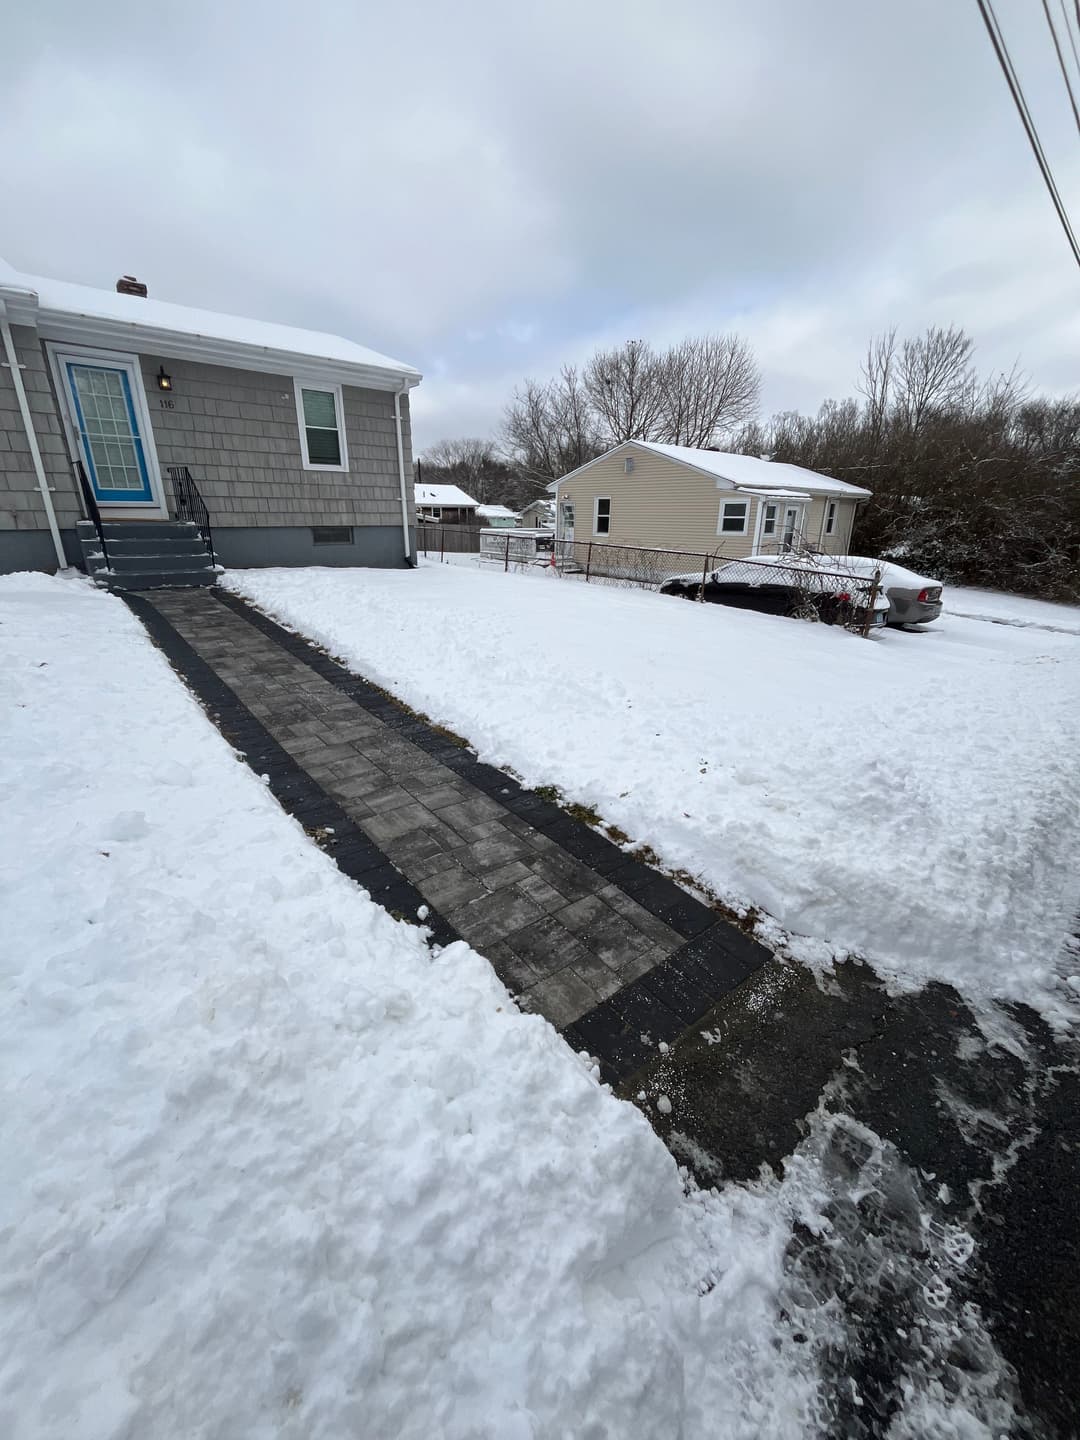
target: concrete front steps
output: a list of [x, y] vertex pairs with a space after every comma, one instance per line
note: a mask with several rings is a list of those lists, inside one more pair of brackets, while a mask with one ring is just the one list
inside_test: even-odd
[[108, 556], [108, 566], [96, 528], [91, 521], [78, 522], [77, 531], [88, 573], [99, 586], [114, 591], [137, 591], [166, 588], [190, 588], [215, 585], [220, 570], [212, 562], [201, 533], [195, 524], [187, 521], [103, 521], [102, 525]]

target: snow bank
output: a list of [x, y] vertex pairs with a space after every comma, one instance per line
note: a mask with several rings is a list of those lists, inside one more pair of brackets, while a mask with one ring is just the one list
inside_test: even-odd
[[[0, 1040], [0, 1274], [0, 1433], [10, 1440], [185, 1440], [189, 1437], [589, 1437], [805, 1436], [814, 1387], [811, 1364], [777, 1319], [776, 1295], [791, 1217], [772, 1192], [685, 1196], [676, 1166], [637, 1110], [613, 1100], [540, 1018], [519, 1015], [484, 961], [460, 943], [433, 957], [414, 928], [391, 920], [314, 847], [210, 726], [121, 602], [77, 581], [18, 575], [0, 581], [0, 663], [6, 686], [0, 765], [4, 810]], [[343, 577], [351, 609], [392, 616], [399, 645], [414, 648], [417, 607], [425, 592], [461, 609], [459, 592], [432, 573], [395, 591], [391, 577]]]
[[1055, 969], [1080, 896], [1075, 860], [1080, 844], [1080, 778], [1074, 752], [1080, 701], [1080, 649], [1072, 636], [946, 617], [922, 633], [895, 632], [864, 642], [837, 629], [566, 580], [544, 571], [523, 575], [423, 564], [418, 572], [295, 570], [233, 572], [229, 586], [348, 659], [358, 670], [470, 739], [487, 761], [512, 766], [531, 784], [555, 783], [734, 903], [761, 905], [787, 929], [865, 955], [902, 984], [941, 976], [976, 996], [998, 994], [1034, 1002], [1056, 1016], [1068, 1001]]

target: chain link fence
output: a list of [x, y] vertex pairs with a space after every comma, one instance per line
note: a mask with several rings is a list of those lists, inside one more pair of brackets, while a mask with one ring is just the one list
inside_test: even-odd
[[731, 560], [719, 552], [690, 552], [659, 548], [621, 546], [598, 542], [557, 540], [552, 558], [557, 572], [564, 577], [619, 587], [652, 589], [691, 600], [713, 602], [775, 614], [839, 625], [863, 634], [883, 621], [887, 608], [881, 600], [880, 579], [847, 572], [841, 567], [825, 569], [829, 557], [797, 554]]

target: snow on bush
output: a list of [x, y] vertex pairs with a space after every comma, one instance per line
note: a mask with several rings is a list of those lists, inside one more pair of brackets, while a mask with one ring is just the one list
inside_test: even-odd
[[518, 575], [423, 563], [418, 571], [276, 570], [233, 572], [226, 583], [471, 741], [485, 760], [512, 767], [531, 784], [556, 784], [734, 904], [761, 906], [788, 930], [816, 939], [818, 952], [856, 950], [903, 984], [940, 976], [976, 995], [999, 994], [1030, 1001], [1059, 1017], [1067, 993], [1056, 970], [1080, 897], [1074, 858], [1080, 846], [1080, 776], [1073, 753], [1080, 702], [1080, 654], [1075, 636], [946, 617], [923, 633], [892, 632], [865, 642], [835, 629], [644, 593], [586, 585], [550, 574]]
[[0, 1028], [0, 1274], [0, 1433], [12, 1440], [185, 1440], [189, 1437], [622, 1437], [804, 1435], [816, 1382], [777, 1316], [781, 1263], [791, 1224], [773, 1191], [732, 1190], [722, 1198], [685, 1193], [677, 1168], [638, 1110], [612, 1099], [540, 1017], [519, 1015], [484, 961], [461, 943], [432, 955], [415, 928], [389, 918], [321, 854], [215, 732], [120, 601], [77, 581], [18, 575], [0, 581], [0, 658], [6, 689], [0, 762], [5, 824], [0, 895], [5, 927]]

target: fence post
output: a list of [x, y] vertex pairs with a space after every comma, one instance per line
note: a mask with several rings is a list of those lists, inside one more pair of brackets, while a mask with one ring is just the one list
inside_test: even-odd
[[440, 563], [445, 563], [445, 528], [440, 528]]
[[699, 599], [703, 603], [705, 599], [705, 587], [709, 570], [709, 565], [710, 557], [707, 553], [704, 557], [703, 571]]
[[587, 552], [586, 575], [585, 574], [586, 583], [589, 583], [591, 572], [591, 560], [593, 543], [589, 541]]
[[510, 540], [509, 533], [507, 533], [507, 537], [505, 543], [504, 573], [508, 571]]
[[874, 618], [874, 607], [878, 595], [881, 576], [880, 570], [875, 570], [865, 619], [861, 631], [862, 638], [867, 638]]

